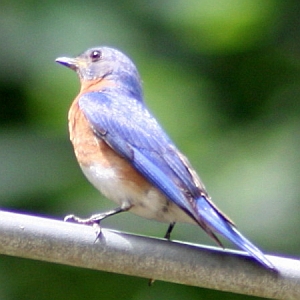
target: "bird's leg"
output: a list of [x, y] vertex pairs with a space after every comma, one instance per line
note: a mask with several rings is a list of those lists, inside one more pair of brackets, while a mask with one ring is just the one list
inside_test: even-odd
[[133, 205], [128, 205], [126, 206], [122, 206], [103, 213], [93, 215], [87, 219], [83, 219], [78, 217], [74, 215], [67, 215], [64, 219], [64, 221], [77, 223], [87, 225], [92, 225], [96, 230], [96, 240], [100, 237], [101, 233], [101, 231], [100, 222], [104, 219], [122, 212], [128, 211], [132, 206]]
[[67, 215], [64, 219], [64, 221], [67, 221], [81, 224], [88, 225], [100, 224], [100, 222], [104, 219], [108, 217], [124, 211], [125, 210], [120, 207], [117, 208], [106, 212], [105, 212], [98, 214], [93, 215], [90, 217], [86, 219], [81, 218], [74, 215]]
[[170, 240], [171, 233], [173, 230], [176, 223], [177, 222], [174, 222], [170, 223], [166, 233], [164, 237], [166, 239]]

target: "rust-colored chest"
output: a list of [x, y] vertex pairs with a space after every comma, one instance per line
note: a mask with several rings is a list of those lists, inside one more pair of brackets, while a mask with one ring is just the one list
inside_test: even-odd
[[141, 187], [145, 185], [149, 186], [149, 182], [138, 172], [133, 168], [129, 162], [118, 154], [100, 138], [95, 135], [91, 126], [78, 104], [78, 98], [76, 98], [72, 104], [68, 114], [70, 139], [73, 145], [76, 157], [81, 167], [88, 167], [92, 165], [101, 165], [102, 168], [113, 169], [117, 177], [120, 179], [131, 182], [135, 182], [136, 185]]
[[106, 143], [95, 135], [91, 126], [82, 111], [79, 107], [78, 103], [78, 99], [75, 99], [69, 111], [68, 117], [69, 121], [69, 127], [70, 139], [74, 147], [75, 154], [79, 163], [82, 165], [90, 165], [91, 162], [100, 162], [108, 167], [111, 165], [111, 156], [117, 156]]

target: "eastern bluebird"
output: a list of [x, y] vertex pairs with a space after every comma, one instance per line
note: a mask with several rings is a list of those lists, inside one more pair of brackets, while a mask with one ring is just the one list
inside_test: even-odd
[[238, 231], [232, 221], [213, 204], [203, 184], [185, 156], [180, 152], [149, 111], [144, 103], [140, 77], [134, 63], [126, 56], [117, 50], [107, 47], [91, 48], [75, 58], [60, 57], [55, 61], [77, 72], [81, 82], [81, 88], [79, 94], [72, 104], [68, 114], [70, 138], [73, 144], [76, 157], [83, 172], [90, 182], [108, 198], [117, 203], [119, 207], [113, 210], [97, 215], [85, 220], [73, 216], [69, 217], [82, 223], [93, 224], [99, 224], [102, 219], [120, 212], [129, 211], [143, 217], [169, 223], [169, 227], [165, 237], [170, 239], [170, 234], [176, 222], [186, 222], [199, 226], [222, 247], [216, 233], [220, 234], [247, 252], [265, 267], [275, 270], [272, 264], [259, 249], [255, 246]]

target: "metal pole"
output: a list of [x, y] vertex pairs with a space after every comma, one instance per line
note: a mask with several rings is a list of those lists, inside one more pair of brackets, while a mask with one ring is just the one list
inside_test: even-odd
[[95, 242], [95, 232], [92, 227], [32, 216], [0, 211], [0, 254], [14, 256], [112, 272], [149, 278], [225, 291], [274, 299], [300, 299], [300, 260], [286, 258], [274, 256], [267, 256], [280, 272], [276, 273], [266, 270], [242, 252], [225, 250], [178, 242], [140, 236], [109, 230], [103, 228], [101, 238]]

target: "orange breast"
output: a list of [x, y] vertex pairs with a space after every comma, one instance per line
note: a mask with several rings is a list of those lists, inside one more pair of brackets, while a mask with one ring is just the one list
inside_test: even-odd
[[73, 103], [69, 111], [69, 124], [70, 138], [73, 144], [77, 159], [85, 175], [94, 186], [105, 195], [108, 199], [112, 200], [122, 207], [132, 206], [130, 211], [140, 216], [147, 218], [170, 223], [179, 221], [192, 223], [196, 222], [174, 203], [169, 201], [158, 189], [153, 186], [138, 172], [133, 168], [129, 162], [114, 151], [104, 141], [95, 135], [88, 121], [78, 105], [78, 98], [76, 98]]
[[104, 141], [95, 135], [88, 121], [79, 107], [78, 102], [78, 98], [76, 98], [73, 103], [69, 111], [68, 120], [69, 118], [69, 125], [70, 139], [74, 147], [75, 154], [80, 165], [87, 167], [94, 163], [101, 164], [105, 168], [113, 168], [118, 175], [119, 179], [132, 182], [141, 187], [150, 186], [150, 183], [138, 172], [132, 167], [128, 161], [123, 158], [109, 147]]

